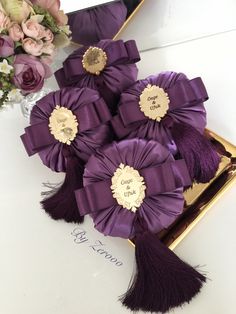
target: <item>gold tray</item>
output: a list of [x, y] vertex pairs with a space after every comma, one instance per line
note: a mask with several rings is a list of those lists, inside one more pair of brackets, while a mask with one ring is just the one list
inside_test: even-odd
[[[213, 132], [206, 130], [206, 135], [211, 141], [216, 148], [218, 152], [222, 157], [220, 165], [215, 177], [208, 183], [204, 184], [195, 184], [184, 193], [185, 200], [185, 204], [183, 212], [174, 223], [166, 229], [157, 234], [160, 240], [172, 250], [177, 246], [192, 229], [204, 216], [210, 209], [215, 202], [223, 195], [226, 190], [236, 182], [236, 146], [235, 146]], [[129, 241], [134, 244], [132, 240]]]
[[[160, 239], [171, 249], [174, 249], [181, 241], [203, 217], [209, 211], [212, 206], [223, 194], [226, 190], [236, 182], [236, 147], [224, 139], [213, 132], [207, 130], [206, 133], [216, 147], [218, 151], [222, 155], [222, 159], [217, 174], [209, 183], [203, 184], [194, 184], [192, 188], [187, 190], [184, 194], [185, 200], [186, 203], [182, 214], [170, 227], [159, 234]], [[222, 144], [225, 148], [225, 152], [223, 150]]]

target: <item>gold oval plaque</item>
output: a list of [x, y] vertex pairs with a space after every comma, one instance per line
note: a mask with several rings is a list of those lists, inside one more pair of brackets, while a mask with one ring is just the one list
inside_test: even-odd
[[51, 133], [55, 138], [57, 140], [60, 142], [70, 145], [76, 136], [78, 132], [78, 122], [75, 115], [73, 115], [72, 111], [67, 108], [63, 107], [61, 107], [57, 105], [56, 107], [51, 114], [50, 118], [49, 119], [49, 128]]
[[125, 208], [134, 212], [139, 208], [143, 201], [145, 197], [145, 190], [146, 188], [144, 179], [137, 170], [130, 166], [125, 166], [124, 164], [120, 164], [116, 170], [112, 178], [112, 184], [111, 188], [114, 198], [116, 199], [118, 204]]
[[147, 117], [151, 119], [156, 121], [160, 121], [165, 115], [167, 112], [169, 108], [169, 99], [168, 94], [163, 90], [165, 89], [158, 87], [160, 86], [152, 85], [148, 84], [146, 88], [143, 91], [140, 96], [140, 100], [139, 105], [140, 105], [140, 109], [144, 114]]
[[99, 75], [101, 71], [105, 68], [107, 61], [107, 56], [105, 52], [100, 48], [96, 47], [89, 47], [86, 51], [83, 56], [82, 63], [84, 69], [88, 72], [92, 74]]

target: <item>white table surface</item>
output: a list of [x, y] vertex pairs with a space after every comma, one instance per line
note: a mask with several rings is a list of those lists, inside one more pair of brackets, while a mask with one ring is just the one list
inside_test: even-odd
[[122, 34], [123, 37], [136, 38], [140, 50], [142, 51], [157, 47], [162, 47], [198, 38], [207, 37], [214, 34], [236, 30], [236, 0], [224, 0], [224, 3], [220, 0], [180, 0], [145, 0], [142, 6], [143, 8], [136, 13], [135, 19], [131, 20], [126, 29]]
[[65, 13], [68, 13], [92, 7], [108, 3], [109, 2], [114, 2], [114, 0], [76, 0], [71, 1], [65, 0], [61, 0], [61, 9], [63, 9]]
[[[63, 179], [63, 174], [55, 174], [45, 167], [37, 156], [28, 158], [19, 138], [28, 122], [20, 114], [20, 107], [16, 107], [0, 113], [0, 132], [1, 144], [0, 163], [1, 167], [0, 190], [0, 314], [124, 314], [130, 312], [122, 307], [116, 298], [125, 291], [130, 279], [134, 264], [134, 249], [124, 240], [106, 237], [95, 231], [89, 218], [82, 226], [53, 221], [41, 210], [39, 204], [43, 181], [58, 182]], [[236, 143], [235, 75], [236, 71], [236, 32], [229, 32], [174, 45], [168, 45], [164, 48], [148, 51], [141, 54], [142, 60], [139, 64], [141, 78], [162, 70], [170, 70], [183, 71], [191, 77], [202, 75], [211, 97], [207, 103], [208, 117], [208, 126], [215, 131], [232, 142]], [[203, 289], [200, 295], [182, 309], [177, 309], [172, 313], [200, 314], [236, 314], [235, 294], [236, 290], [236, 240], [235, 233], [236, 217], [235, 213], [236, 203], [236, 186], [235, 184], [212, 208], [203, 219], [181, 243], [174, 252], [193, 265], [204, 265], [203, 269], [207, 270], [210, 279]], [[121, 266], [116, 266], [94, 251], [91, 246], [97, 241], [101, 241], [107, 251], [124, 264]], [[85, 243], [76, 243], [74, 234], [84, 230], [86, 234]], [[214, 16], [214, 11], [209, 0], [209, 12]], [[55, 81], [51, 80], [47, 85], [56, 86]], [[192, 37], [199, 38], [194, 29]], [[140, 17], [136, 24], [141, 26]], [[131, 37], [138, 39], [138, 33]]]

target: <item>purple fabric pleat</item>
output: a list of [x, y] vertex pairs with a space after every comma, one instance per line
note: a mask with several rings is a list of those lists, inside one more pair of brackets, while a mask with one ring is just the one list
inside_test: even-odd
[[94, 44], [103, 39], [112, 39], [116, 34], [119, 30], [126, 19], [127, 13], [126, 7], [122, 1], [117, 1], [117, 2], [105, 4], [104, 5], [79, 11], [68, 15], [69, 19], [68, 23], [72, 32], [72, 40], [80, 44], [85, 45], [90, 45]]
[[[190, 80], [183, 73], [167, 72], [163, 72], [155, 76], [151, 76], [146, 79], [138, 81], [122, 93], [118, 107], [118, 114], [112, 120], [113, 128], [118, 138], [140, 138], [157, 140], [158, 141], [165, 146], [174, 154], [177, 152], [176, 146], [171, 134], [170, 129], [175, 121], [177, 122], [189, 124], [201, 133], [203, 133], [206, 123], [206, 113], [203, 102], [207, 100], [208, 96], [204, 85], [200, 77]], [[165, 117], [159, 122], [149, 119], [140, 111], [139, 104], [141, 92], [149, 85], [147, 84], [156, 85], [164, 89], [167, 93], [170, 100], [169, 109]]]
[[[155, 233], [170, 225], [182, 211], [184, 202], [183, 193], [183, 187], [191, 185], [191, 181], [184, 160], [174, 161], [173, 157], [167, 149], [157, 142], [138, 139], [131, 140], [124, 140], [118, 143], [116, 142], [99, 149], [95, 155], [91, 156], [85, 168], [84, 177], [84, 189], [77, 190], [75, 193], [80, 214], [84, 215], [90, 213], [94, 221], [95, 228], [106, 235], [115, 236], [125, 238], [132, 238], [135, 234], [134, 223], [137, 212], [146, 222], [149, 231]], [[110, 189], [112, 176], [121, 163], [128, 165], [139, 171], [144, 178], [146, 183], [146, 195], [142, 204], [135, 213], [126, 209], [119, 205], [113, 197]]]
[[135, 64], [140, 58], [136, 44], [134, 40], [124, 42], [121, 40], [114, 41], [110, 40], [102, 40], [95, 46], [102, 49], [107, 55], [107, 62], [106, 66], [98, 76], [87, 72], [82, 65], [83, 56], [85, 52], [89, 47], [88, 46], [80, 48], [75, 51], [65, 60], [61, 69], [54, 73], [60, 87], [70, 86], [79, 87], [88, 87], [92, 89], [98, 90], [108, 105], [112, 113], [116, 113], [117, 103], [121, 93], [135, 82], [137, 78], [138, 70]]
[[103, 99], [100, 96], [98, 92], [87, 88], [72, 88], [68, 87], [51, 93], [39, 100], [33, 108], [30, 118], [30, 126], [25, 129], [25, 133], [21, 137], [27, 152], [30, 155], [38, 153], [44, 164], [53, 170], [59, 172], [66, 171], [66, 159], [63, 153], [63, 149], [66, 145], [56, 140], [50, 132], [48, 124], [50, 115], [57, 105], [65, 107], [71, 110], [79, 122], [79, 130], [75, 138], [71, 143], [70, 148], [77, 157], [86, 162], [90, 156], [101, 146], [110, 142], [112, 137], [108, 122], [111, 118], [109, 110]]

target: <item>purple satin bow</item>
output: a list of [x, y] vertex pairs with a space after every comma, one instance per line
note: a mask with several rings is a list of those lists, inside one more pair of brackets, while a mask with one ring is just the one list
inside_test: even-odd
[[[151, 121], [151, 123], [161, 124], [166, 128], [171, 128], [174, 121], [183, 121], [192, 124], [190, 120], [195, 120], [194, 126], [202, 132], [205, 126], [199, 118], [199, 115], [205, 115], [205, 111], [202, 105], [202, 103], [208, 99], [207, 91], [200, 77], [190, 80], [186, 78], [177, 81], [172, 85], [164, 89], [168, 95], [170, 100], [169, 109], [165, 117], [160, 122], [155, 122]], [[131, 87], [131, 91], [127, 90], [121, 98], [120, 104], [118, 110], [118, 115], [114, 117], [111, 122], [116, 135], [120, 138], [127, 136], [149, 120], [139, 108], [139, 95], [132, 95], [132, 90], [135, 89], [135, 84]], [[142, 81], [138, 81], [137, 84], [141, 82], [144, 87], [151, 82], [155, 81], [153, 76]], [[183, 115], [184, 111], [190, 114], [188, 116]], [[165, 72], [166, 76], [174, 72]], [[163, 87], [163, 83], [158, 86]], [[131, 94], [127, 97], [129, 93]]]
[[96, 47], [100, 48], [107, 54], [107, 63], [105, 67], [98, 76], [87, 72], [83, 67], [82, 62], [84, 54], [89, 47], [88, 46], [82, 47], [73, 52], [63, 63], [63, 68], [54, 73], [60, 87], [68, 86], [87, 87], [98, 90], [108, 105], [113, 114], [116, 110], [117, 101], [122, 91], [132, 85], [136, 80], [138, 71], [135, 63], [140, 60], [139, 53], [135, 41], [131, 40], [124, 42], [121, 40], [114, 41], [110, 40], [102, 40], [96, 44]]
[[136, 214], [120, 206], [112, 195], [111, 186], [111, 178], [120, 163], [134, 167], [144, 179], [146, 185], [145, 198], [138, 210], [140, 215], [145, 219], [149, 229], [153, 232], [157, 232], [168, 225], [176, 219], [176, 216], [180, 214], [183, 208], [183, 187], [191, 185], [191, 180], [184, 160], [175, 160], [168, 150], [157, 142], [138, 139], [124, 140], [118, 143], [115, 142], [104, 148], [99, 149], [95, 155], [91, 156], [85, 168], [84, 177], [84, 188], [75, 191], [79, 211], [82, 216], [88, 214], [92, 216], [95, 226], [98, 230], [106, 235], [116, 236], [126, 238], [134, 236], [134, 230], [133, 225]]
[[[166, 162], [156, 167], [152, 167], [139, 170], [140, 175], [144, 178], [147, 190], [146, 191], [146, 197], [151, 197], [156, 195], [162, 193], [170, 192], [178, 188], [192, 185], [191, 184], [191, 180], [187, 168], [185, 161], [183, 159], [170, 162]], [[115, 199], [112, 195], [111, 191], [111, 187], [112, 183], [110, 179], [101, 181], [89, 185], [84, 188], [75, 191], [75, 193], [80, 214], [82, 216], [106, 209], [108, 207], [112, 206], [117, 205], [117, 201]]]
[[66, 166], [65, 156], [63, 156], [63, 148], [66, 144], [61, 143], [50, 133], [49, 126], [49, 117], [57, 105], [65, 107], [71, 110], [79, 122], [79, 131], [70, 146], [72, 151], [80, 158], [85, 161], [94, 152], [96, 148], [111, 141], [111, 138], [109, 128], [106, 123], [111, 119], [111, 115], [107, 106], [104, 101], [97, 92], [87, 88], [82, 89], [76, 88], [65, 88], [59, 91], [50, 93], [39, 101], [33, 108], [31, 115], [31, 125], [25, 129], [25, 133], [21, 137], [26, 150], [29, 156], [30, 156], [38, 152], [45, 165], [56, 171], [65, 171]]
[[[116, 41], [108, 40], [102, 40], [95, 46], [104, 50], [107, 56], [107, 60], [106, 69], [113, 66], [136, 63], [140, 60], [139, 53], [136, 44], [134, 40], [132, 40], [125, 42], [121, 40]], [[83, 67], [82, 63], [82, 59], [84, 54], [89, 47], [90, 46], [85, 46], [80, 48], [75, 51], [64, 61], [62, 69], [58, 70], [55, 74], [57, 80], [59, 85], [62, 86], [70, 85], [70, 83], [82, 78], [87, 75], [92, 76], [96, 78], [93, 74], [89, 74]]]

